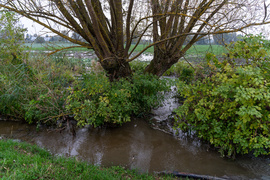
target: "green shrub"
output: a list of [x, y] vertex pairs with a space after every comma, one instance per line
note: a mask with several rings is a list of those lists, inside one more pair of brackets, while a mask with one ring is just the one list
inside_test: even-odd
[[156, 77], [152, 75], [142, 75], [135, 74], [131, 80], [121, 79], [118, 81], [111, 83], [107, 77], [102, 73], [91, 73], [83, 75], [83, 80], [70, 89], [71, 94], [68, 98], [67, 107], [66, 105], [67, 110], [72, 112], [75, 116], [75, 120], [78, 120], [78, 125], [83, 126], [89, 124], [96, 127], [106, 123], [119, 124], [129, 121], [132, 114], [138, 115], [139, 114], [148, 111], [153, 107], [158, 106], [163, 99], [160, 91], [168, 90], [168, 85], [166, 80], [160, 80]]
[[31, 68], [30, 68], [24, 63], [15, 65], [11, 64], [12, 63], [0, 66], [0, 72], [1, 76], [0, 81], [0, 114], [15, 118], [22, 119], [24, 115], [23, 106], [24, 103], [27, 103], [27, 98], [31, 97], [33, 99], [33, 95], [29, 92], [32, 82], [28, 79], [33, 77]]
[[193, 65], [193, 66], [185, 61], [180, 61], [175, 64], [163, 74], [169, 76], [173, 75], [178, 77], [180, 79], [178, 80], [184, 81], [188, 83], [190, 83], [198, 78], [198, 75], [203, 72], [201, 72], [201, 64]]
[[264, 62], [269, 60], [269, 56], [268, 52], [270, 48], [269, 42], [261, 35], [254, 35], [250, 34], [243, 37], [243, 38], [238, 41], [231, 44], [230, 45], [228, 49], [228, 55], [229, 59], [233, 61], [234, 63], [236, 58], [244, 59], [247, 65], [252, 64], [256, 64]]
[[[27, 79], [33, 77], [33, 73], [31, 68], [25, 63], [25, 58], [27, 58], [27, 54], [23, 53], [23, 47], [22, 49], [23, 39], [24, 39], [23, 34], [25, 30], [18, 24], [18, 20], [14, 13], [9, 12], [5, 11], [0, 11], [0, 114], [7, 115], [11, 117], [17, 118], [21, 118], [23, 115], [21, 103], [25, 102], [24, 100], [25, 92], [24, 86], [29, 84]], [[21, 99], [22, 102], [19, 102], [18, 99]]]
[[[183, 82], [179, 82], [178, 86], [178, 90], [181, 95], [186, 98], [183, 105], [175, 110], [177, 115], [176, 119], [176, 123], [178, 127], [184, 130], [194, 131], [201, 138], [208, 141], [220, 150], [222, 155], [226, 155], [231, 157], [238, 153], [245, 154], [251, 152], [257, 156], [263, 154], [269, 154], [270, 142], [270, 79], [266, 79], [262, 70], [258, 67], [247, 66], [234, 69], [227, 64], [222, 71], [204, 79], [202, 82], [198, 81], [194, 84], [187, 85]], [[265, 73], [270, 73], [269, 71]]]
[[23, 53], [23, 49], [22, 45], [24, 44], [24, 32], [27, 30], [23, 28], [18, 23], [18, 19], [13, 12], [5, 11], [1, 10], [0, 13], [0, 57], [1, 63], [5, 63], [9, 62], [16, 65], [16, 64], [20, 64], [24, 61], [22, 60], [27, 57], [27, 53]]
[[175, 71], [177, 75], [178, 73], [179, 79], [180, 80], [184, 81], [188, 83], [189, 83], [193, 80], [194, 80], [195, 75], [195, 71], [188, 63], [181, 61], [183, 62], [178, 62], [176, 65]]
[[[176, 74], [175, 69], [176, 71], [176, 64], [173, 65], [162, 75], [167, 76], [175, 76]], [[177, 62], [177, 64], [178, 64], [178, 63]]]
[[149, 63], [150, 62], [141, 61], [135, 60], [137, 61], [132, 61], [130, 64], [132, 71], [138, 74], [141, 73], [143, 73], [146, 67]]
[[[24, 119], [29, 123], [37, 122], [46, 124], [55, 125], [57, 121], [70, 114], [65, 109], [66, 100], [69, 94], [68, 87], [76, 80], [73, 75], [78, 73], [74, 71], [74, 67], [77, 67], [79, 63], [75, 64], [72, 59], [65, 58], [61, 53], [54, 56], [43, 59], [42, 54], [31, 56], [28, 60], [29, 65], [35, 70], [35, 76], [36, 80], [31, 87], [33, 87], [28, 91], [35, 96], [26, 100], [28, 102], [24, 104], [24, 108], [25, 114]], [[78, 71], [81, 71], [79, 67]]]
[[52, 125], [55, 125], [59, 119], [63, 120], [63, 117], [69, 115], [65, 108], [66, 99], [69, 94], [68, 88], [75, 80], [73, 75], [84, 71], [77, 61], [76, 65], [72, 59], [65, 58], [60, 54], [49, 57], [44, 57], [44, 54], [30, 54], [28, 58], [21, 64], [14, 64], [7, 62], [2, 64], [0, 71], [1, 76], [0, 83], [1, 87], [0, 92], [0, 113], [5, 116], [12, 117], [15, 119], [23, 119], [30, 123], [44, 123]]

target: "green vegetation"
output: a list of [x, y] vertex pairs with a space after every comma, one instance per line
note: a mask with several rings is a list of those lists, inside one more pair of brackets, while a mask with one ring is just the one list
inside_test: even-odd
[[265, 38], [261, 35], [248, 35], [250, 36], [245, 36], [243, 39], [232, 44], [230, 45], [234, 47], [229, 48], [229, 58], [233, 60], [235, 64], [235, 59], [238, 58], [242, 58], [244, 59], [246, 64], [254, 64], [263, 63], [267, 60], [269, 60], [270, 41], [263, 39]]
[[39, 122], [54, 125], [59, 118], [63, 117], [67, 113], [64, 106], [69, 92], [66, 87], [72, 84], [77, 79], [73, 76], [85, 72], [84, 62], [76, 61], [61, 56], [61, 54], [54, 56], [44, 58], [42, 54], [37, 55], [31, 55], [21, 63], [15, 64], [3, 61], [1, 62], [0, 71], [1, 78], [0, 81], [0, 114], [16, 119], [24, 119], [30, 123], [34, 123]]
[[24, 37], [23, 34], [26, 30], [17, 24], [17, 19], [14, 13], [5, 11], [0, 11], [0, 59], [3, 61], [8, 62], [14, 64], [20, 64], [25, 57], [23, 56], [28, 54], [22, 54], [23, 50], [24, 50], [22, 46]]
[[227, 52], [227, 51], [226, 47], [225, 47], [221, 45], [194, 45], [186, 52], [187, 58], [190, 55], [194, 55], [203, 57], [208, 53], [212, 53], [218, 55], [222, 55], [222, 54]]
[[[106, 124], [117, 125], [130, 121], [131, 116], [140, 116], [148, 112], [154, 107], [159, 106], [163, 99], [163, 92], [169, 90], [170, 82], [164, 79], [159, 79], [155, 76], [142, 73], [148, 63], [135, 61], [130, 64], [134, 74], [131, 78], [118, 79], [111, 83], [99, 64], [93, 61], [68, 58], [59, 53], [49, 57], [41, 53], [24, 53], [22, 35], [25, 30], [13, 24], [16, 19], [13, 14], [7, 12], [0, 18], [6, 24], [0, 29], [2, 34], [9, 34], [0, 41], [0, 59], [0, 114], [15, 119], [22, 119], [30, 123], [56, 125], [61, 126], [66, 120], [71, 118], [76, 120], [79, 126], [91, 125], [95, 127]], [[260, 35], [255, 36], [250, 35], [239, 41], [228, 45], [226, 50], [220, 46], [208, 46], [202, 45], [194, 46], [190, 53], [205, 54], [205, 62], [190, 64], [181, 60], [164, 74], [169, 75], [175, 75], [179, 78], [178, 89], [180, 98], [184, 100], [183, 105], [176, 109], [176, 127], [189, 131], [193, 131], [201, 138], [218, 148], [223, 156], [233, 157], [237, 154], [244, 154], [252, 152], [256, 156], [270, 153], [270, 124], [270, 82], [269, 43]], [[220, 54], [225, 52], [228, 54], [221, 58]]]
[[142, 61], [132, 61], [130, 64], [132, 71], [136, 73], [143, 73], [145, 68], [149, 63], [150, 62]]
[[152, 75], [134, 74], [130, 80], [122, 79], [115, 82], [111, 83], [104, 73], [91, 73], [83, 75], [83, 80], [78, 82], [74, 87], [70, 89], [71, 93], [68, 97], [67, 104], [67, 109], [75, 115], [75, 120], [77, 120], [79, 125], [83, 126], [87, 124], [99, 126], [105, 123], [120, 124], [124, 122], [130, 121], [131, 115], [139, 115], [142, 113], [150, 111], [151, 109], [160, 105], [163, 100], [163, 96], [160, 92], [169, 90], [169, 85], [166, 80], [159, 79]]
[[[203, 57], [204, 56], [208, 53], [210, 52], [215, 54], [220, 55], [227, 52], [227, 50], [224, 46], [218, 45], [194, 45], [188, 50], [186, 54], [187, 56], [191, 56], [194, 55]], [[45, 43], [25, 43], [23, 47], [24, 47], [24, 50], [46, 51], [51, 51], [64, 48], [73, 46], [77, 46], [78, 45], [71, 43], [51, 42], [47, 42]], [[66, 49], [69, 51], [89, 51], [89, 49], [81, 47], [76, 47], [78, 48], [74, 48]], [[135, 52], [139, 52], [143, 50], [146, 46], [147, 48], [147, 44], [140, 44], [136, 47]], [[144, 52], [147, 53], [153, 54], [155, 48], [151, 47]], [[130, 50], [134, 48], [134, 46], [136, 45], [132, 44]], [[91, 50], [90, 50], [91, 52], [93, 51]]]
[[[131, 115], [142, 115], [160, 104], [163, 99], [163, 94], [158, 92], [164, 91], [169, 89], [169, 85], [166, 80], [160, 80], [156, 77], [148, 74], [144, 75], [139, 72], [129, 79], [121, 79], [111, 83], [103, 71], [101, 66], [93, 61], [83, 60], [68, 58], [59, 53], [49, 57], [41, 53], [31, 53], [24, 56], [23, 49], [23, 42], [21, 38], [18, 45], [16, 41], [8, 40], [8, 42], [1, 42], [1, 46], [7, 46], [9, 51], [2, 53], [0, 71], [0, 114], [11, 118], [24, 120], [29, 123], [55, 125], [60, 125], [70, 118], [75, 118], [79, 126], [92, 125], [96, 127], [105, 124], [121, 124], [130, 120]], [[13, 52], [19, 52], [19, 56], [13, 57]], [[10, 38], [16, 39], [18, 36], [10, 36]], [[22, 32], [17, 30], [11, 29], [10, 31]], [[14, 26], [7, 26], [8, 29]], [[9, 23], [12, 24], [13, 18]], [[87, 71], [91, 68], [91, 72]]]
[[55, 125], [59, 120], [63, 121], [64, 117], [68, 118], [74, 115], [76, 120], [82, 125], [90, 124], [97, 126], [107, 123], [121, 124], [129, 120], [131, 115], [142, 115], [142, 113], [147, 112], [153, 107], [156, 107], [163, 99], [160, 91], [169, 90], [167, 83], [151, 75], [145, 75], [139, 74], [135, 75], [129, 80], [122, 79], [117, 82], [111, 83], [102, 71], [88, 73], [86, 67], [98, 70], [96, 66], [87, 61], [72, 59], [62, 56], [61, 53], [49, 57], [45, 57], [40, 54], [32, 54], [22, 63], [15, 65], [7, 62], [2, 64], [0, 68], [1, 77], [0, 82], [1, 87], [0, 92], [0, 114], [17, 119], [23, 119], [30, 123], [45, 123], [51, 125]]
[[[264, 50], [265, 45], [261, 36], [247, 36], [244, 41], [238, 42], [229, 50], [229, 58], [221, 62], [217, 59], [215, 55], [208, 54], [207, 57], [209, 61], [208, 65], [210, 70], [205, 76], [202, 81], [194, 81], [189, 84], [182, 81], [178, 82], [178, 90], [181, 97], [185, 98], [184, 104], [175, 111], [177, 115], [176, 120], [177, 127], [189, 132], [193, 131], [201, 138], [209, 142], [216, 147], [217, 147], [223, 156], [233, 157], [237, 154], [244, 154], [252, 152], [256, 156], [270, 154], [270, 106], [270, 80], [269, 76], [270, 72], [270, 68], [269, 57], [266, 50]], [[234, 58], [244, 58], [248, 64], [244, 66], [235, 67]], [[241, 52], [245, 49], [245, 53]]]
[[84, 162], [79, 161], [73, 158], [56, 157], [52, 156], [49, 152], [36, 146], [30, 145], [25, 143], [21, 143], [15, 142], [11, 140], [0, 140], [0, 178], [4, 180], [5, 179], [72, 179], [102, 179], [106, 180], [117, 179], [174, 179], [169, 176], [161, 176], [145, 174], [140, 174], [133, 170], [127, 170], [121, 167], [115, 166], [108, 168], [101, 167], [88, 164]]
[[[78, 45], [71, 43], [57, 42], [47, 42], [43, 43], [24, 43], [23, 48], [25, 49], [23, 50], [27, 50], [44, 51], [52, 51], [56, 50], [73, 46], [78, 46]], [[89, 49], [81, 47], [75, 47], [77, 48], [72, 48], [66, 49], [69, 51], [89, 51]]]

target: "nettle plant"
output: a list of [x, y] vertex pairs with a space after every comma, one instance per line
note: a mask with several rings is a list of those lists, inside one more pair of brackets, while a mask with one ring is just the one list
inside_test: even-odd
[[[204, 79], [191, 84], [187, 84], [181, 81], [178, 84], [178, 92], [185, 100], [182, 106], [175, 110], [176, 114], [176, 126], [189, 132], [193, 131], [201, 138], [209, 142], [213, 145], [218, 148], [222, 156], [233, 157], [237, 154], [243, 154], [252, 153], [256, 156], [270, 154], [270, 78], [266, 74], [270, 74], [269, 67], [269, 63], [264, 62], [267, 57], [267, 53], [262, 44], [258, 45], [262, 48], [252, 47], [250, 44], [246, 49], [254, 49], [249, 51], [254, 55], [247, 55], [244, 53], [240, 56], [243, 49], [238, 47], [238, 43], [242, 45], [245, 42], [258, 42], [256, 41], [242, 41], [235, 44], [234, 49], [229, 53], [237, 53], [240, 57], [249, 58], [249, 64], [252, 63], [252, 65], [244, 65], [237, 67], [233, 64], [230, 64], [225, 61], [221, 62], [214, 56], [210, 55], [207, 56], [214, 62], [211, 64], [212, 72]], [[265, 54], [259, 60], [254, 48], [258, 54]]]

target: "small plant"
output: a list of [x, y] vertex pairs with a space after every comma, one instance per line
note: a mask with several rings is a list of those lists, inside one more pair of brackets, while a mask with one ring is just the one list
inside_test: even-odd
[[75, 63], [72, 59], [65, 58], [62, 54], [57, 54], [57, 55], [50, 57], [44, 59], [41, 55], [31, 56], [28, 60], [29, 65], [35, 70], [35, 76], [36, 80], [28, 91], [35, 96], [29, 97], [28, 102], [24, 104], [24, 108], [25, 114], [24, 118], [28, 123], [32, 123], [36, 122], [49, 124], [54, 126], [58, 120], [63, 120], [63, 118], [69, 115], [65, 108], [67, 98], [69, 94], [68, 87], [71, 86], [76, 79], [73, 75], [81, 71], [82, 67], [77, 69], [75, 72], [74, 67], [78, 67], [79, 62]]

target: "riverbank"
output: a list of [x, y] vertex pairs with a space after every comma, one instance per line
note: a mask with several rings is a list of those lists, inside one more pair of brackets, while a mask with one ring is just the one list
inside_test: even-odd
[[6, 140], [0, 139], [0, 178], [3, 179], [111, 179], [175, 179], [169, 176], [162, 176], [146, 174], [141, 174], [133, 170], [127, 170], [123, 168], [118, 166], [114, 166], [109, 168], [105, 168], [98, 166], [91, 165], [84, 162], [79, 161], [74, 158], [56, 157], [52, 155], [47, 151], [37, 146], [28, 144], [23, 142], [17, 142], [13, 140]]

